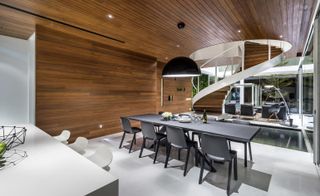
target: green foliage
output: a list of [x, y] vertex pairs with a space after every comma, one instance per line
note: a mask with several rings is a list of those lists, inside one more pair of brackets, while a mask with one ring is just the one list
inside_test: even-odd
[[[286, 97], [288, 96], [288, 92], [286, 92], [283, 90], [285, 86], [286, 87], [291, 86], [293, 83], [294, 82], [292, 78], [287, 78], [279, 77], [279, 75], [272, 75], [271, 77], [267, 79], [262, 81], [262, 86], [271, 85], [275, 87], [280, 89], [284, 97]], [[277, 92], [273, 90], [273, 91], [268, 92], [267, 100], [268, 98], [275, 99], [279, 99], [282, 97]]]
[[2, 142], [0, 142], [0, 159], [2, 157], [6, 150], [6, 143]]
[[[200, 87], [199, 91], [200, 91], [208, 86], [208, 75], [203, 74], [199, 76], [199, 89]], [[193, 82], [195, 86], [196, 87], [197, 87], [197, 85], [198, 77], [194, 77], [193, 80]], [[194, 96], [198, 93], [197, 92], [196, 88], [194, 88], [193, 87], [192, 96]]]

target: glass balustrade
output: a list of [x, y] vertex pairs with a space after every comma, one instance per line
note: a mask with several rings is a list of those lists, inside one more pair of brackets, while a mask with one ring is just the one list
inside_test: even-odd
[[239, 72], [240, 65], [239, 64], [235, 64], [233, 65], [226, 65], [211, 67], [202, 68], [202, 73], [199, 77], [195, 77], [192, 79], [193, 95], [193, 96], [197, 94], [198, 92], [207, 87], [210, 85], [215, 84], [215, 83], [224, 79], [238, 72]]

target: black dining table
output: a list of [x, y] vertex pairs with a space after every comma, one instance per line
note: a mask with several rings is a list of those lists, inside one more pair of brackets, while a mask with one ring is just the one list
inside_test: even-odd
[[259, 131], [261, 127], [249, 125], [237, 124], [226, 122], [222, 122], [208, 119], [208, 123], [204, 123], [200, 120], [193, 120], [190, 122], [180, 122], [176, 120], [163, 120], [162, 115], [152, 114], [143, 114], [141, 115], [137, 115], [127, 116], [128, 119], [143, 122], [147, 122], [156, 125], [170, 126], [180, 128], [191, 131], [200, 135], [204, 133], [207, 134], [211, 134], [226, 138], [227, 139], [232, 141], [244, 143], [245, 144], [244, 159], [244, 164], [247, 168], [247, 145], [248, 143], [251, 152], [251, 147], [250, 142]]

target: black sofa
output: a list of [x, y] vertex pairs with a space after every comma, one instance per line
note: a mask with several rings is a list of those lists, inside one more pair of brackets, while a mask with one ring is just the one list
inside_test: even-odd
[[248, 116], [252, 117], [256, 115], [255, 114], [254, 106], [250, 104], [241, 104], [240, 113], [241, 116]]
[[234, 103], [229, 103], [224, 105], [225, 113], [235, 115], [236, 113], [236, 104]]

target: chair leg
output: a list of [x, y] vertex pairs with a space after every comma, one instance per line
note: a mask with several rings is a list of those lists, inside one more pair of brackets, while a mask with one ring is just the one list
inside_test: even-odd
[[130, 145], [129, 153], [131, 153], [132, 148], [135, 138], [136, 134], [134, 132], [133, 138]]
[[187, 138], [190, 139], [190, 134], [188, 130], [183, 130], [186, 132], [184, 132]]
[[125, 136], [126, 133], [124, 131], [122, 137], [119, 147], [119, 149], [121, 149]]
[[139, 157], [140, 159], [142, 157], [143, 149], [145, 146], [146, 138], [143, 138], [143, 142], [141, 146]]
[[238, 169], [237, 160], [237, 154], [236, 154], [233, 160], [233, 165], [234, 169], [233, 167], [234, 171], [234, 180], [238, 180], [238, 171], [237, 167]]
[[252, 142], [248, 142], [249, 152], [250, 160], [252, 161], [253, 160], [252, 156], [251, 143]]
[[192, 148], [188, 148], [187, 153], [187, 155], [184, 168], [184, 175], [185, 177], [187, 173], [188, 163], [190, 153], [190, 149]]
[[171, 144], [167, 143], [166, 152], [166, 159], [165, 163], [164, 168], [167, 168], [168, 163], [170, 155], [171, 149]]
[[160, 126], [158, 125], [154, 125], [156, 133], [157, 132], [160, 130]]
[[229, 196], [230, 194], [230, 185], [231, 179], [232, 165], [232, 161], [229, 161], [228, 174], [227, 190], [227, 195]]
[[202, 157], [201, 158], [201, 166], [199, 178], [199, 184], [202, 184], [203, 173], [204, 169], [204, 161], [205, 163], [204, 159], [206, 158]]
[[155, 164], [157, 157], [159, 149], [160, 141], [156, 141], [156, 147], [155, 156], [153, 162], [153, 164]]
[[181, 149], [179, 147], [178, 152], [178, 160], [182, 159], [181, 158]]
[[199, 161], [199, 153], [197, 149], [198, 148], [194, 148], [195, 152], [195, 165], [197, 168]]

